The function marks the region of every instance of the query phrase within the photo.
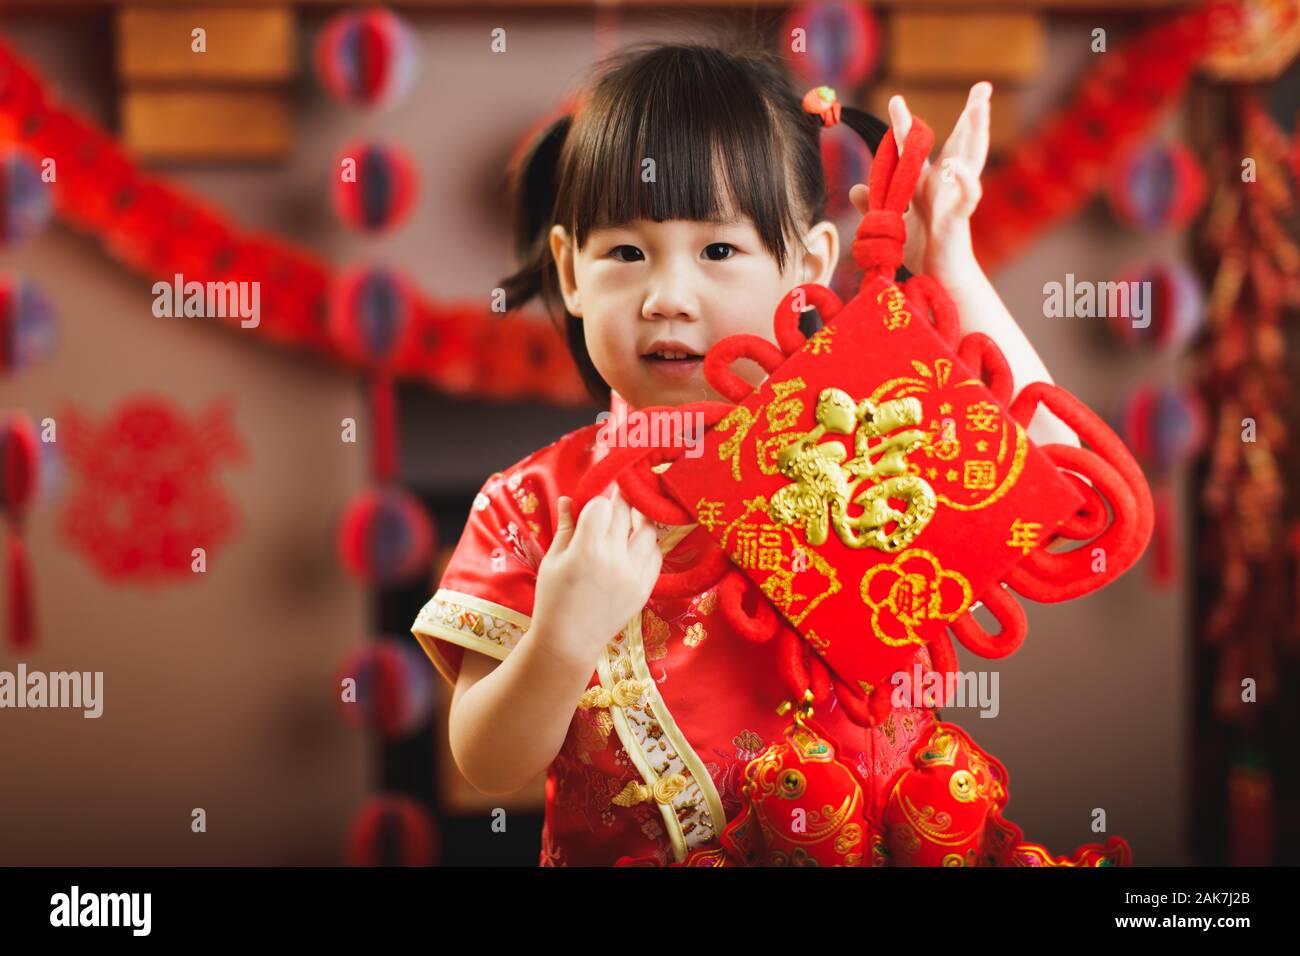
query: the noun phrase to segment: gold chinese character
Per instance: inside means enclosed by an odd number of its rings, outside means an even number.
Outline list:
[[[1012,548],[1020,548],[1025,555],[1039,544],[1038,534],[1042,528],[1042,524],[1037,522],[1025,522],[1018,518],[1013,521],[1010,529],[1011,538],[1004,543]]]
[[[710,531],[723,520],[720,513],[725,503],[720,500],[714,501],[702,497],[697,503],[696,507],[699,523]]]
[[[991,489],[995,487],[996,475],[996,463],[990,460],[969,460],[964,463],[963,487],[967,489]]]
[[[969,429],[974,431],[997,432],[1000,409],[995,403],[987,401],[979,401],[967,406],[966,414]]]
[[[781,473],[792,481],[771,498],[771,514],[780,523],[802,524],[809,544],[819,546],[827,540],[831,526],[844,545],[855,548],[872,547],[889,552],[900,550],[912,541],[933,517],[936,500],[932,487],[921,477],[907,473],[906,454],[927,440],[927,432],[915,428],[889,435],[902,426],[919,424],[923,412],[919,400],[910,397],[875,404],[867,400],[857,403],[839,388],[827,388],[819,395],[815,416],[818,425],[781,449],[776,459]],[[818,443],[825,434],[854,435],[854,458],[845,461],[846,449],[837,441]],[[850,499],[864,510],[858,517],[850,517],[846,509]],[[891,498],[907,502],[902,512],[889,503]],[[869,481],[871,486],[854,498],[858,486]],[[896,522],[895,531],[887,534],[883,527]],[[884,438],[879,444],[868,445],[872,437]]]

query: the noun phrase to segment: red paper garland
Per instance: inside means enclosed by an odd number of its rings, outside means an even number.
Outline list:
[[[241,232],[219,213],[178,186],[140,171],[116,142],[80,115],[47,97],[38,75],[0,42],[0,143],[17,142],[56,162],[55,204],[59,215],[75,227],[99,235],[110,253],[152,280],[182,274],[187,281],[260,281],[262,321],[252,332],[278,344],[309,349],[334,360],[347,361],[330,333],[328,295],[335,281],[334,270],[318,258],[275,238]],[[544,318],[533,316],[500,316],[477,304],[436,301],[417,295],[412,302],[413,347],[393,357],[391,371],[394,376],[423,379],[446,393],[494,398],[534,397],[559,404],[581,404],[589,401],[563,341]]]
[[[1158,23],[1121,48],[1106,53],[1079,86],[1072,105],[1022,144],[998,168],[984,177],[982,199],[972,219],[972,233],[979,261],[988,270],[1014,256],[1053,223],[1077,213],[1105,184],[1112,159],[1150,130],[1182,94],[1192,74],[1210,46],[1212,29],[1222,34],[1225,25],[1239,22],[1241,14],[1236,3],[1217,2]]]

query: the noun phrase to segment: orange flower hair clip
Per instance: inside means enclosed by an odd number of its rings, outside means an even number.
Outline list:
[[[811,88],[802,99],[802,107],[804,111],[819,117],[823,127],[829,127],[838,124],[841,118],[841,106],[835,90],[827,85]]]

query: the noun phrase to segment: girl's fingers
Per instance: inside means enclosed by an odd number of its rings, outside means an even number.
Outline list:
[[[981,173],[987,160],[989,146],[992,84],[987,81],[983,81],[972,88],[971,99],[974,104],[972,119],[965,148],[964,157],[969,167],[976,176]]]
[[[602,495],[597,495],[588,501],[578,518],[575,528],[575,535],[581,534],[588,541],[602,537],[607,534],[610,522],[611,504],[609,500]]]
[[[908,132],[911,126],[911,115],[902,96],[897,94],[890,99],[888,106],[895,137],[895,142],[901,157]]]
[[[555,533],[552,540],[552,547],[563,549],[568,543],[572,536],[573,530],[573,521],[571,511],[571,498],[562,495],[557,501],[557,523]]]
[[[630,526],[630,534],[633,538],[647,522],[646,518],[638,509],[629,506],[631,519]]]
[[[611,515],[608,533],[616,542],[625,542],[629,537],[631,520],[630,507],[622,496],[619,488],[615,484],[611,500]]]
[[[865,215],[869,210],[869,188],[864,184],[859,183],[851,187],[849,194],[850,201],[856,210],[861,215]]]

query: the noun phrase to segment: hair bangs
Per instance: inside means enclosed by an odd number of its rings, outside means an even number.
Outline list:
[[[735,58],[668,47],[637,59],[630,67],[607,73],[577,116],[564,149],[569,153],[557,194],[555,221],[568,224],[581,247],[593,229],[622,225],[638,219],[722,221],[748,216],[768,251],[785,268],[788,236],[797,235],[798,223],[791,199],[781,135],[758,76]]]

